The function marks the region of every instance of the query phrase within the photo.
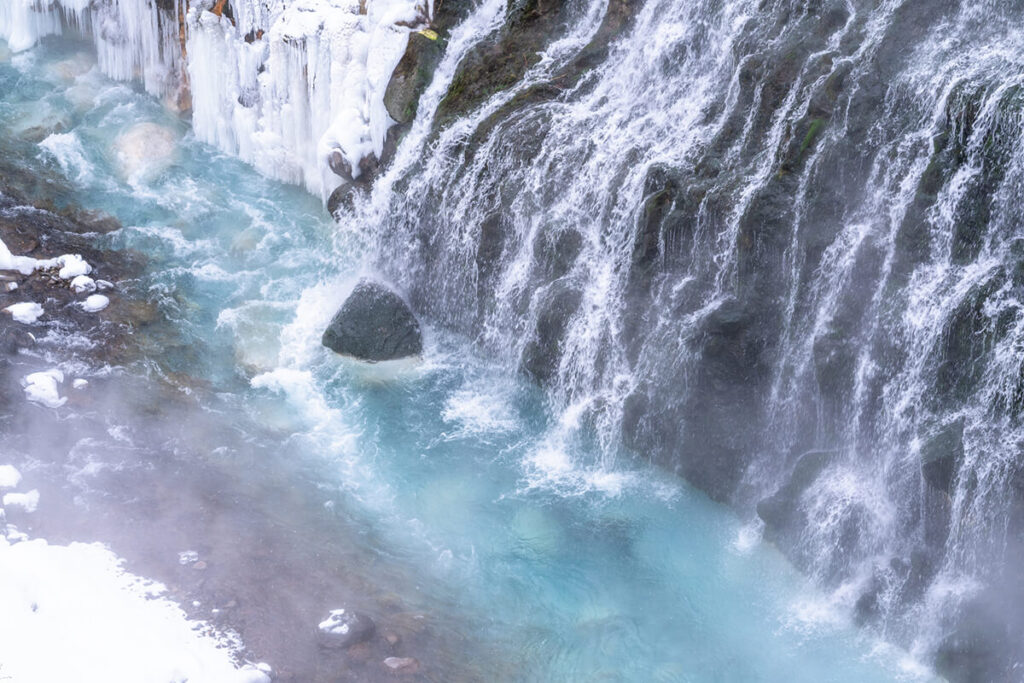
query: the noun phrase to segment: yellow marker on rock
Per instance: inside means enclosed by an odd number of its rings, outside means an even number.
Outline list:
[[[425,29],[418,31],[419,34],[433,41],[437,41],[439,37],[436,32],[430,29]]]

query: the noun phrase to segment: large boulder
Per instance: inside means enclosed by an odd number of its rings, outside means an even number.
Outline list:
[[[390,360],[420,355],[422,351],[422,338],[419,324],[409,307],[402,298],[382,284],[364,278],[358,284],[331,321],[322,338],[323,345],[338,353],[371,362]]]

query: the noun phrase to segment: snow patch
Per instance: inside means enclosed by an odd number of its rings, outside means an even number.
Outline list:
[[[44,309],[40,304],[32,302],[23,302],[10,305],[3,309],[4,312],[10,313],[13,319],[18,322],[26,324],[31,324],[37,321],[44,313]]]
[[[20,508],[29,513],[35,512],[38,507],[40,496],[39,491],[34,489],[24,493],[8,493],[4,495],[2,501],[5,508]]]
[[[58,385],[64,381],[64,374],[58,368],[30,374],[21,381],[27,400],[52,408],[60,407],[67,401],[66,397],[61,397]]]
[[[90,277],[86,275],[79,275],[71,280],[70,287],[74,292],[79,294],[83,293],[94,292],[97,287],[96,282]]]
[[[0,465],[0,489],[11,489],[15,488],[20,484],[22,477],[19,471],[14,467],[10,465]]]
[[[109,298],[101,294],[92,294],[79,304],[84,311],[92,313],[98,312],[104,310],[109,304]]]

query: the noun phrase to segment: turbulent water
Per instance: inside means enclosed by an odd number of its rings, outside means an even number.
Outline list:
[[[484,348],[549,384],[553,409],[571,422],[560,442],[581,444],[579,465],[605,468],[621,461],[622,445],[675,469],[708,490],[765,519],[768,531],[818,581],[888,636],[939,657],[949,670],[976,681],[1018,677],[1020,622],[1022,329],[1019,203],[1023,196],[1024,8],[1016,2],[774,2],[651,0],[643,4],[602,63],[581,67],[573,60],[592,41],[606,6],[603,2],[557,4],[542,57],[515,86],[477,102],[457,121],[438,127],[433,108],[456,72],[454,57],[441,66],[422,112],[391,170],[376,186],[363,228],[380,236],[381,264],[441,324],[471,332]],[[504,10],[485,3],[476,17]]]
[[[305,529],[307,540],[288,546],[300,557],[336,536],[353,565],[343,570],[360,586],[384,584],[427,614],[447,645],[420,657],[429,679],[662,680],[889,680],[922,675],[910,658],[853,629],[841,608],[809,585],[747,525],[704,495],[645,467],[580,465],[589,456],[563,437],[573,429],[572,417],[549,409],[540,391],[470,352],[469,340],[429,327],[426,360],[417,367],[384,368],[382,377],[343,363],[319,345],[319,331],[373,253],[337,234],[315,199],[259,178],[244,165],[209,151],[144,93],[69,65],[89,60],[74,42],[47,43],[0,66],[4,87],[0,114],[10,135],[43,117],[59,116],[67,128],[33,145],[13,145],[26,168],[41,176],[56,171],[73,183],[63,200],[112,212],[126,227],[104,239],[119,247],[141,250],[151,259],[142,283],[171,318],[186,343],[161,346],[163,355],[124,368],[84,367],[71,339],[46,345],[45,356],[24,361],[62,364],[105,390],[107,432],[76,434],[79,407],[60,408],[73,448],[53,434],[34,444],[20,429],[41,407],[25,405],[6,443],[29,478],[56,471],[69,479],[49,496],[75,494],[72,528],[116,540],[115,549],[131,557],[139,543],[171,562],[199,537],[190,510],[219,509],[204,537],[213,564],[231,564],[231,582],[259,586],[257,567],[230,560],[253,552],[250,543],[276,544],[273,531],[245,531],[264,517],[286,525],[291,504],[272,495],[244,503],[249,522],[233,528],[230,500],[249,500],[239,485],[190,480],[186,470],[210,465],[257,491],[274,477],[287,476],[314,508],[328,501],[334,522]],[[145,120],[174,132],[177,156],[159,170],[128,182],[111,148],[124,129]],[[179,506],[165,538],[141,538],[117,524],[119,504],[127,511],[138,497],[160,518],[161,493],[121,488],[141,483],[158,488],[162,476]],[[159,397],[154,408],[139,395],[151,373],[193,378],[211,387],[196,409]],[[294,579],[275,579],[276,590],[288,599],[309,602],[322,568],[310,565]],[[113,519],[89,526],[108,505]],[[175,423],[194,425],[177,434]]]
[[[144,95],[61,61],[78,43],[53,37],[5,65],[4,122],[12,133],[59,119],[66,131],[44,138],[24,162],[56,169],[77,187],[69,200],[114,213],[127,227],[109,239],[154,257],[148,278],[193,349],[163,363],[209,382],[239,425],[272,425],[261,452],[281,443],[313,459],[324,490],[340,491],[349,515],[369,525],[367,552],[421,577],[426,604],[461,623],[503,678],[670,680],[879,680],[918,675],[908,659],[867,641],[881,636],[963,680],[1018,680],[1021,636],[1021,375],[1024,358],[1018,202],[1024,195],[1024,9],[1017,2],[664,0],[527,3],[519,14],[491,0],[466,7],[389,167],[331,224],[315,200],[265,180],[196,141],[196,135],[264,171],[322,193],[340,182],[324,170],[330,147],[382,154],[378,80],[366,80],[357,141],[328,134],[346,110],[314,87],[285,94],[281,83],[315,63],[371,65],[343,39],[290,50],[272,35],[276,58],[249,64],[242,29],[188,23],[197,122],[194,134]],[[379,272],[402,288],[429,326],[423,365],[368,372],[337,360],[318,345],[319,334],[360,273]],[[148,119],[171,127],[177,156],[152,172],[145,157],[139,175],[118,168],[109,150],[121,128]],[[276,164],[281,134],[302,128],[301,159]],[[263,73],[258,122],[248,119],[247,68]],[[738,518],[664,473],[668,468],[740,512]],[[762,532],[811,578],[811,589],[761,540]],[[157,24],[136,52],[178,36]],[[200,68],[218,59],[231,65],[222,81]],[[146,88],[161,95],[165,89],[144,70]],[[55,31],[39,27],[23,46]]]

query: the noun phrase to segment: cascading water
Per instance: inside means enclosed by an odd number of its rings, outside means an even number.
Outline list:
[[[555,408],[572,417],[573,437],[600,444],[591,457],[606,465],[622,442],[676,469],[714,494],[750,510],[756,500],[768,535],[884,632],[938,658],[961,676],[1013,677],[1022,623],[1004,601],[1018,605],[1021,510],[1021,392],[1020,223],[1014,206],[1022,197],[1023,10],[1012,2],[689,2],[650,0],[597,67],[574,62],[593,39],[606,3],[556,5],[553,35],[541,58],[511,89],[465,104],[454,122],[433,100],[357,223],[380,236],[381,266],[408,287],[419,307],[550,386]],[[1004,649],[1002,663],[978,670],[963,652]],[[467,59],[460,73],[441,69],[434,80],[469,79],[486,69]],[[965,635],[956,625],[964,613],[990,625]]]
[[[1008,2],[819,0],[572,0],[565,2],[482,3],[463,11],[402,140],[368,194],[357,192],[338,216],[338,252],[367,242],[379,269],[401,285],[430,323],[466,336],[511,373],[521,370],[544,387],[551,419],[520,453],[530,486],[553,481],[580,496],[579,471],[592,483],[615,473],[629,452],[677,472],[716,498],[732,502],[856,617],[962,680],[1017,680],[1021,625],[1018,561],[1022,554],[1021,372],[1024,359],[1020,227],[1013,205],[1024,195],[1024,8]],[[73,25],[94,37],[102,71],[116,79],[141,78],[150,93],[167,96],[189,82],[196,137],[247,161],[264,173],[325,196],[342,182],[329,168],[354,178],[388,155],[384,89],[414,30],[436,15],[431,3],[253,2],[193,3],[98,2],[12,0],[0,7],[0,35],[17,51]],[[282,352],[286,367],[260,375],[252,384],[306,400],[336,380],[317,383],[312,351]],[[306,307],[329,300],[315,285]],[[241,306],[221,321],[234,326]]]

